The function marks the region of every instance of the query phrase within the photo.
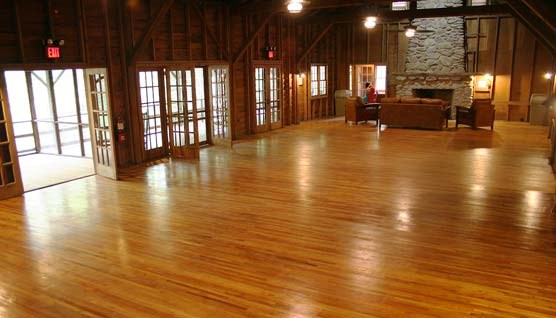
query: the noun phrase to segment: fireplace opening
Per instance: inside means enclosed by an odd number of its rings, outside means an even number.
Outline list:
[[[430,98],[441,99],[446,102],[450,105],[452,104],[454,91],[453,89],[413,89],[413,95],[414,97],[423,98]]]

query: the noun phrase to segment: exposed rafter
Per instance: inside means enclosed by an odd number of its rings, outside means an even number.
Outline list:
[[[206,32],[211,39],[212,42],[217,45],[217,46],[223,53],[227,60],[229,58],[229,54],[226,48],[218,41],[216,37],[208,25],[205,17],[197,1],[192,0],[194,1],[190,1],[193,7],[197,14],[200,18],[204,28],[206,29]]]
[[[300,56],[297,60],[297,64],[299,67],[300,62],[307,57],[318,44],[323,37],[327,34],[334,24],[335,23],[329,22],[325,28],[318,35],[313,41],[305,50]]]
[[[241,48],[235,56],[233,60],[232,64],[236,64],[243,55],[259,34],[267,24],[274,15],[272,12],[271,14],[269,14],[261,21],[259,23],[255,30],[243,44]]]
[[[512,12],[515,17],[532,32],[539,41],[554,54],[556,51],[556,41],[554,40],[556,37],[556,33],[552,32],[550,28],[534,13],[521,1],[511,0],[506,1]]]
[[[236,12],[246,14],[256,14],[272,12],[287,12],[286,1],[282,0],[270,0],[264,1],[249,2],[241,6],[237,6]],[[308,11],[324,9],[330,9],[346,7],[357,7],[364,6],[366,2],[361,0],[312,0],[311,3],[304,6],[304,11]],[[379,0],[382,2],[391,2],[391,0]]]
[[[147,28],[140,40],[134,48],[130,55],[129,62],[130,65],[135,64],[139,56],[145,49],[153,37],[158,27],[163,20],[164,16],[168,13],[174,2],[174,0],[165,0],[160,6],[155,15],[151,17],[147,24]]]
[[[488,16],[508,14],[512,13],[507,5],[488,5],[486,6],[477,6],[457,7],[426,9],[418,9],[399,11],[388,11],[378,12],[380,22],[395,22],[415,18],[434,18],[443,17],[464,16],[468,17],[479,16]],[[359,13],[354,13],[340,15],[336,14],[331,15],[335,23],[347,23],[362,22],[367,15]],[[314,23],[319,22],[319,19],[306,19],[302,22]]]

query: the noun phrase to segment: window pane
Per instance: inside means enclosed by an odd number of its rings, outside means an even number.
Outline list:
[[[378,94],[385,94],[386,92],[386,66],[377,66],[376,69],[376,87],[375,87]]]

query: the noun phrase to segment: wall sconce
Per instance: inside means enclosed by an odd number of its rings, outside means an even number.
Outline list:
[[[489,88],[488,81],[486,80],[480,80],[477,82],[477,86],[478,88],[487,89]]]
[[[544,74],[544,78],[548,80],[550,80],[553,76],[554,75],[550,72],[548,72]]]
[[[305,78],[306,77],[305,73],[302,73],[297,75],[297,82],[298,86],[302,86]]]

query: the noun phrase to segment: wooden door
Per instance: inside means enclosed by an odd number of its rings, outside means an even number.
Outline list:
[[[113,139],[114,135],[112,121],[111,109],[109,101],[109,96],[108,81],[105,69],[87,69],[84,73],[86,86],[88,106],[89,123],[93,153],[95,173],[106,178],[117,179],[117,166]]]
[[[195,85],[195,71],[190,69],[184,69],[182,70],[169,70],[166,72],[167,94],[168,100],[167,119],[168,123],[170,152],[171,156],[175,158],[199,158],[199,151],[200,147],[199,138],[197,100],[197,91]]]
[[[352,91],[353,96],[358,96],[363,97],[366,93],[365,83],[371,83],[375,86],[375,64],[367,64],[365,65],[355,65],[355,71],[352,75],[353,77],[352,81],[355,85],[353,87],[353,93]]]
[[[138,72],[139,80],[139,98],[143,132],[144,144],[144,155],[147,160],[160,158],[168,155],[170,150],[168,140],[168,127],[166,111],[166,97],[164,70],[142,70]]]
[[[222,145],[228,147],[232,147],[232,142],[230,130],[229,88],[229,71],[228,66],[213,66],[209,68],[209,91],[210,101],[211,135],[212,143],[216,145]]]
[[[5,199],[22,195],[23,193],[23,187],[17,154],[10,112],[8,104],[6,87],[5,83],[4,74],[1,74],[0,79],[0,199]]]
[[[254,69],[254,76],[255,91],[254,105],[255,125],[254,132],[259,133],[282,127],[281,91],[280,70],[278,66],[272,65],[270,66],[256,66]]]

